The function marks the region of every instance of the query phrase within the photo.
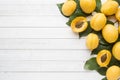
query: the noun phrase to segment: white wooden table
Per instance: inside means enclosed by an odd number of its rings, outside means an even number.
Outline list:
[[[85,45],[85,38],[79,39],[78,40],[78,35],[72,32],[70,28],[64,23],[68,20],[62,16],[59,11],[56,5],[56,4],[64,1],[66,0],[0,0],[0,80],[99,80],[104,76],[100,76],[97,72],[93,71],[88,71],[84,70],[84,64],[86,60],[90,57],[90,53],[87,49]]]

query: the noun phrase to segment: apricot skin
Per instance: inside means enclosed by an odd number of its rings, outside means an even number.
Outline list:
[[[83,12],[88,13],[88,14],[93,12],[95,10],[96,6],[96,0],[80,0],[80,6],[83,11]]]
[[[62,12],[65,16],[69,16],[72,15],[75,10],[77,5],[75,1],[73,0],[68,0],[70,1],[66,1],[63,5],[62,8]]]
[[[101,8],[101,12],[108,16],[111,15],[115,14],[116,13],[119,6],[119,4],[115,1],[110,0],[108,1],[107,1],[103,4]]]
[[[98,34],[91,33],[89,34],[88,35],[86,39],[86,45],[88,49],[92,50],[98,47],[99,43],[99,39],[97,35]]]
[[[95,14],[92,18],[90,22],[91,28],[95,30],[96,31],[100,31],[105,25],[107,20],[105,15],[102,13],[99,13]]]

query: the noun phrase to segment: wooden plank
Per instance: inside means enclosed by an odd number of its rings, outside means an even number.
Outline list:
[[[74,71],[72,72],[77,71],[85,71],[84,67],[85,61],[81,60],[83,61],[38,61],[36,60],[37,61],[33,60],[26,61],[28,60],[24,61],[20,60],[17,60],[13,61],[0,61],[0,71],[5,71],[3,72],[12,71],[17,71],[17,72],[21,71],[19,72],[24,71],[22,72],[26,71],[24,72],[28,71],[26,72],[33,71],[39,71],[37,72],[43,71],[41,72],[46,71],[54,71],[63,72],[61,71],[65,72],[63,71],[68,72],[66,71],[70,72],[68,71]]]
[[[66,1],[64,0],[0,0],[0,80],[89,80],[97,80],[102,78],[100,75],[95,72],[92,72],[84,70],[84,66],[86,59],[90,58],[90,53],[87,49],[85,45],[85,38],[79,39],[78,40],[78,35],[73,33],[71,30],[65,23],[68,19],[62,16],[59,11],[56,5],[58,3]]]
[[[43,16],[0,16],[0,27],[5,28],[5,27],[9,27],[12,28],[10,27],[14,28],[13,27],[17,28],[17,27],[21,28],[24,27],[22,28],[27,27],[29,28],[30,27],[34,28],[39,27],[39,28],[42,27],[43,28],[48,27],[52,28],[51,27],[59,28],[57,27],[61,28],[65,27],[64,28],[68,27],[67,28],[69,27],[64,23],[67,22],[67,18],[60,16],[45,16],[41,15]]]
[[[34,5],[32,4],[36,5],[39,4],[37,5],[44,4],[54,4],[58,3],[65,2],[65,0],[49,0],[51,1],[47,0],[49,1],[45,0],[0,0],[0,5],[26,5],[24,4]]]
[[[20,4],[25,5],[25,4],[34,5],[32,4],[36,5],[39,4],[37,5],[44,4],[53,4],[65,2],[67,0],[49,0],[51,1],[47,0],[49,1],[45,0],[0,0],[0,5],[22,5]],[[106,1],[107,0],[101,0],[102,2],[102,3]]]
[[[45,5],[41,4],[42,5],[0,5],[0,16],[39,16],[44,15],[49,16],[47,15],[52,16],[60,16],[60,14],[62,18],[63,17],[60,12],[56,4],[52,5],[48,4],[49,5]],[[49,8],[51,9],[48,9]]]
[[[51,50],[56,49],[61,49],[59,50],[63,49],[62,50],[68,49],[71,50],[69,49],[74,50],[87,49],[85,43],[85,39],[0,39],[0,49],[22,49],[24,50],[29,49],[27,50],[34,49],[39,49],[48,50],[53,49]]]
[[[95,72],[83,72],[85,73],[81,72],[79,73],[0,73],[0,79],[3,80],[89,80],[87,79],[92,80],[102,80],[100,79],[104,78]]]
[[[47,15],[45,16],[49,15],[54,16],[59,16],[63,17],[60,12],[56,4],[62,2],[64,2],[64,0],[63,1],[61,0],[51,0],[51,2],[47,1],[49,2],[45,1],[42,1],[42,4],[40,0],[5,0],[5,2],[1,0],[0,1],[0,16],[36,16]]]
[[[87,60],[90,56],[90,52],[87,50],[0,50],[0,61],[8,61],[23,60],[39,60],[43,61],[41,60],[52,61],[72,61]]]
[[[70,38],[74,39],[78,39],[79,37],[79,35],[72,32],[74,31],[70,30],[72,29],[68,27],[69,28],[0,28],[0,38],[56,38],[54,39],[58,38],[61,39],[59,38],[63,38],[72,39]]]

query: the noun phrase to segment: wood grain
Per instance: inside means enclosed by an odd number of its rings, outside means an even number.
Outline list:
[[[80,39],[79,38],[78,34],[75,33],[64,23],[68,21],[68,19],[62,16],[59,11],[56,5],[58,3],[64,2],[66,0],[0,0],[0,80],[99,80],[103,77],[93,71],[88,71],[84,69],[84,65],[86,60],[90,58],[90,52],[86,47],[85,40],[86,38],[84,37]]]
[[[87,49],[85,44],[85,40],[83,39],[0,39],[1,43],[0,41],[0,49],[19,49],[17,50],[22,49],[42,49],[47,50],[45,49],[49,50],[52,49],[52,50],[56,49],[60,50],[63,49],[63,50],[67,49],[71,50],[69,49],[78,50],[83,49]]]
[[[73,73],[68,73],[70,72],[66,73],[62,73],[58,72],[54,73],[55,72],[51,73],[53,72],[49,73],[51,72],[45,72],[39,73],[41,72],[36,73],[32,72],[34,73],[27,73],[23,72],[25,73],[1,73],[0,76],[1,76],[0,79],[3,80],[17,80],[15,79],[20,80],[89,80],[87,79],[92,80],[99,80],[103,77],[98,76],[100,75],[95,72],[87,72]],[[84,76],[87,75],[86,77]]]
[[[49,4],[37,4],[37,1],[36,4],[32,4],[32,5],[28,3],[29,4],[19,4],[21,3],[14,5],[16,4],[4,4],[4,5],[0,3],[0,13],[1,11],[0,16],[40,16],[44,15],[44,17],[49,15],[50,16],[61,16],[61,15],[57,7],[56,8],[57,4],[57,2],[55,5],[51,4],[47,5]],[[51,9],[49,9],[50,6]]]
[[[73,33],[71,30],[71,28],[0,28],[0,38],[48,38],[55,39],[53,38],[57,39],[60,38],[58,39],[62,38],[60,39],[66,39],[64,38],[69,39],[79,39],[79,38],[78,34]]]
[[[29,60],[33,61],[31,60],[36,61],[79,61],[86,60],[90,57],[89,54],[90,56],[90,51],[86,50],[0,50],[0,60],[3,61],[9,61],[22,60],[26,60],[31,61]]]
[[[62,16],[48,16],[44,15],[46,16],[0,16],[0,20],[1,24],[0,22],[0,27],[5,28],[5,27],[10,28],[8,27],[12,28],[10,27],[18,28],[16,27],[22,28],[27,27],[28,28],[32,27],[33,28],[40,27],[38,28],[42,27],[43,28],[48,27],[52,28],[50,27],[59,28],[57,27],[62,28],[68,28],[68,26],[64,23],[67,22],[67,18],[65,18]]]

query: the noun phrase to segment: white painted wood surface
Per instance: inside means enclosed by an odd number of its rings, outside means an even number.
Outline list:
[[[68,19],[64,18],[60,13],[56,5],[58,3],[66,1],[64,0],[0,0],[0,80],[100,80],[102,77],[97,72],[84,70],[84,64],[87,59],[90,58],[90,51],[87,50],[85,44],[85,38],[78,39],[78,35],[72,32],[70,28],[65,23]]]

